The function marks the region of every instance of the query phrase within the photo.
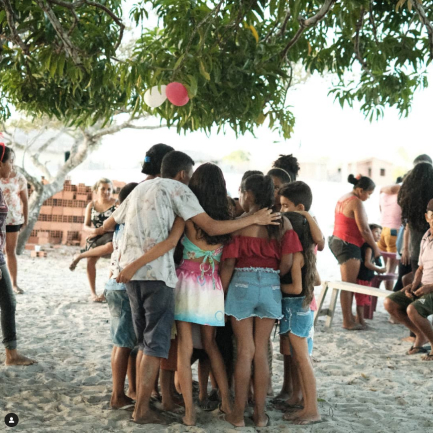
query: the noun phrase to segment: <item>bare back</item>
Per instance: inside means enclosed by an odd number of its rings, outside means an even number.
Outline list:
[[[362,203],[361,200],[352,193],[348,193],[341,197],[338,201],[336,211],[341,213],[348,218],[355,219],[355,215],[356,211]]]
[[[204,239],[197,239],[198,232],[194,225],[192,221],[187,221],[185,231],[186,235],[191,242],[201,249],[205,251],[213,251],[221,247],[223,244],[212,245],[208,244]],[[188,259],[194,262],[202,263],[205,257],[199,257],[201,258]]]

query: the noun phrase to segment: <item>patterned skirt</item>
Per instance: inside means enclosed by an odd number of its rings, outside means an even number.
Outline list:
[[[224,326],[224,292],[222,287],[217,263],[213,272],[210,265],[195,262],[188,260],[183,260],[177,271],[178,281],[174,291],[175,297],[175,320],[211,326]]]

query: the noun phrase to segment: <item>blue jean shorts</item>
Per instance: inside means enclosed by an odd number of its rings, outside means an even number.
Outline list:
[[[281,320],[280,327],[280,335],[291,333],[301,338],[308,338],[313,327],[314,317],[308,305],[305,308],[303,305],[304,297],[287,297],[282,299],[282,305],[284,318]]]
[[[232,279],[229,286],[225,307],[225,314],[234,317],[238,320],[242,320],[251,317],[278,319],[282,318],[282,295],[280,287],[280,280],[279,273],[271,269],[263,268],[246,268],[242,269],[235,269]]]
[[[105,294],[111,317],[111,327],[110,331],[113,344],[118,347],[126,347],[132,349],[135,347],[137,341],[133,325],[131,309],[128,295],[125,290],[107,290]]]

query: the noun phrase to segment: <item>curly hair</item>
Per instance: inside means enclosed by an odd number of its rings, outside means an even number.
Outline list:
[[[306,218],[302,215],[296,212],[288,212],[283,214],[284,216],[288,218],[292,225],[293,229],[299,237],[303,250],[304,261],[302,285],[305,298],[303,304],[304,307],[308,306],[312,301],[314,294],[314,286],[316,271],[316,256],[314,252],[314,241],[313,241],[309,225]]]
[[[222,172],[220,168],[214,164],[210,163],[206,163],[199,166],[195,171],[190,180],[189,187],[196,196],[200,204],[208,215],[215,220],[232,220],[230,212],[225,180]],[[231,238],[230,234],[211,236],[199,228],[198,226],[194,225],[197,232],[197,240],[203,239],[210,245],[227,244]]]
[[[402,219],[407,221],[410,225],[412,229],[419,231],[426,231],[428,228],[428,224],[425,220],[424,216],[429,200],[433,198],[433,167],[430,163],[422,162],[417,164],[405,179],[400,189],[398,196],[398,203],[402,210]]]
[[[297,158],[291,154],[289,155],[280,155],[280,156],[273,164],[273,168],[279,168],[284,170],[289,173],[291,180],[291,181],[295,181],[297,176],[300,169],[300,166],[298,162]]]
[[[161,171],[161,167],[162,161],[165,155],[170,152],[175,150],[174,148],[162,143],[154,145],[147,151],[142,167],[142,173],[145,174],[155,176],[160,175]]]

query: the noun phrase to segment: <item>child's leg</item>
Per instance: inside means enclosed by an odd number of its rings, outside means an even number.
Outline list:
[[[136,400],[136,364],[137,350],[135,349],[131,351],[128,361],[127,375],[128,379],[128,396],[132,399]]]
[[[308,346],[306,338],[301,338],[293,334],[289,334],[290,342],[293,349],[293,356],[300,374],[302,390],[304,399],[304,408],[295,414],[295,419],[294,423],[299,424],[307,424],[321,419],[317,405],[317,400],[316,383],[313,369],[310,357],[308,353]],[[292,414],[285,416],[285,419],[293,419]]]
[[[216,328],[209,326],[201,326],[201,333],[203,346],[210,359],[212,370],[219,388],[222,400],[221,410],[225,413],[231,413],[231,408],[230,395],[227,376],[224,364],[223,359],[216,343],[215,336]]]
[[[113,346],[111,361],[113,382],[113,390],[110,403],[110,406],[117,409],[132,403],[132,399],[126,396],[124,391],[125,385],[126,372],[127,372],[129,356],[131,352],[131,348]]]
[[[96,293],[96,264],[99,258],[100,257],[91,257],[87,258],[87,274],[91,292],[91,296],[93,301],[97,301],[98,297]]]
[[[193,400],[192,383],[191,358],[193,350],[192,331],[191,323],[187,322],[177,321],[176,323],[178,334],[178,371],[179,380],[185,405],[185,415],[183,418],[183,424],[191,426],[196,424],[196,412]]]
[[[284,376],[282,388],[279,394],[277,395],[276,399],[280,400],[287,400],[290,396],[292,392],[292,384],[290,372],[291,357],[290,356],[290,345],[289,340],[287,335],[280,335],[280,352],[284,357]]]
[[[173,393],[174,387],[174,374],[177,369],[177,357],[178,353],[177,346],[177,338],[171,340],[171,343],[169,352],[168,359],[162,359],[160,366],[160,378],[162,401],[162,408],[167,411],[174,411],[178,409],[173,399],[174,395]]]
[[[265,412],[265,406],[269,377],[268,343],[275,321],[274,319],[266,319],[255,318],[254,323],[254,343],[255,347],[254,360],[254,390],[255,404],[253,418],[254,422],[257,427],[262,427],[266,426],[269,420]]]
[[[268,343],[268,355],[269,373],[269,377],[267,393],[268,396],[274,396],[272,384],[273,368],[273,347],[272,343],[271,338],[269,338]]]
[[[91,249],[82,253],[75,254],[73,258],[73,260],[69,268],[73,272],[81,259],[92,257],[103,257],[103,256],[111,254],[113,251],[113,246],[112,241],[108,243]]]
[[[366,324],[364,316],[364,305],[357,305],[356,310],[357,311],[356,322],[364,326],[366,326]]]
[[[292,359],[290,363],[290,372],[292,384],[292,393],[290,397],[286,402],[289,407],[298,406],[303,404],[303,393],[301,380],[300,376],[300,372],[295,361]]]
[[[225,417],[226,421],[237,427],[245,427],[244,416],[244,412],[246,403],[248,396],[248,388],[250,383],[251,373],[251,363],[254,358],[255,348],[253,332],[253,317],[238,321],[233,316],[231,319],[233,329],[236,339],[237,352],[234,376],[235,378],[235,399],[233,411]],[[266,392],[266,384],[265,389]]]

